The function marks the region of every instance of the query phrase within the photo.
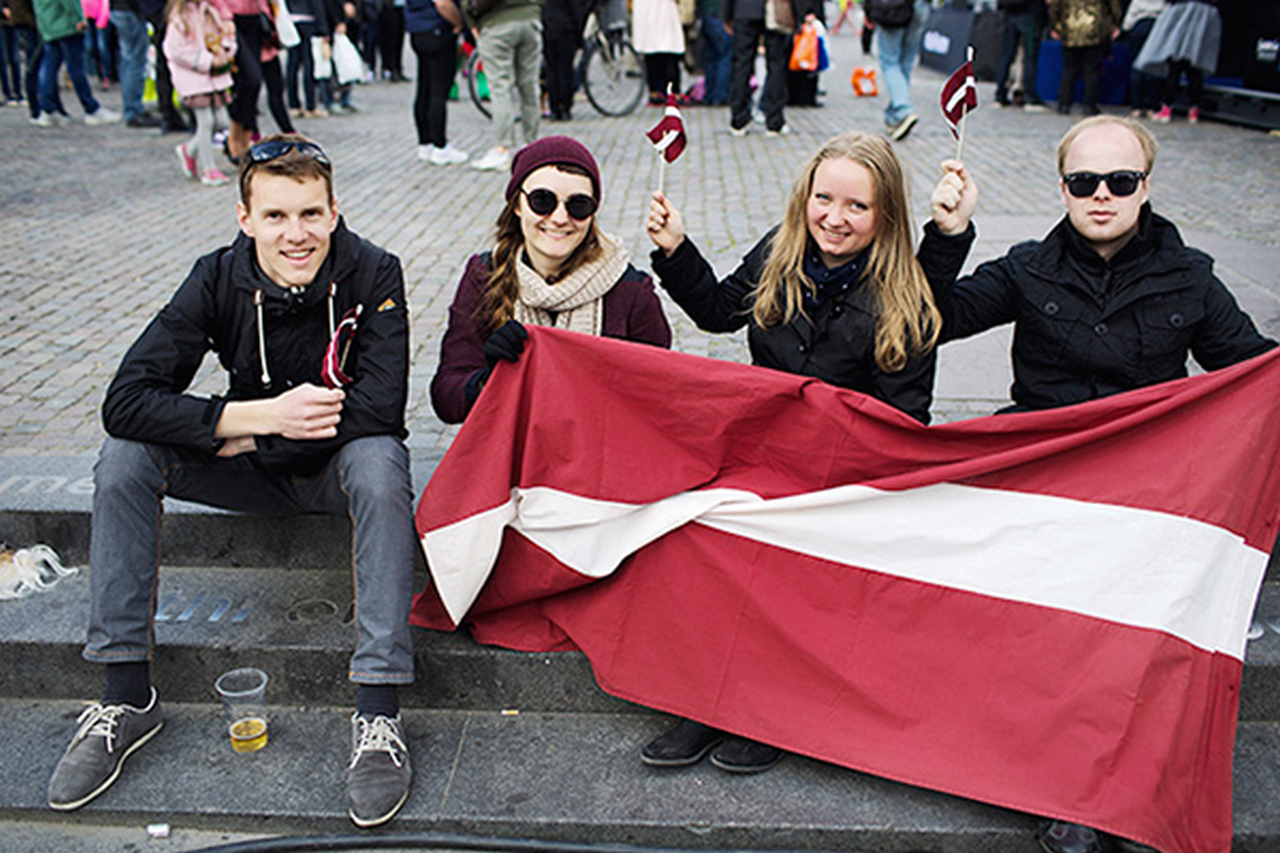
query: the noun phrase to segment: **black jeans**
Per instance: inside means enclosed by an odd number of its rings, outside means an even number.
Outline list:
[[[270,60],[261,63],[261,75],[267,89],[268,106],[275,122],[279,128],[281,133],[294,133],[295,129],[291,121],[285,102],[285,84],[282,64],[278,55]],[[254,130],[258,129],[255,123]]]
[[[316,110],[316,82],[314,74],[314,63],[311,44],[311,39],[317,31],[314,23],[297,21],[295,25],[301,40],[297,46],[288,49],[288,56],[286,64],[286,81],[287,101],[290,108],[296,109],[305,104],[306,111]],[[302,75],[302,87],[303,101],[299,97],[299,75]]]
[[[411,33],[410,42],[418,61],[414,115],[419,144],[443,147],[447,144],[446,130],[448,97],[456,71],[457,35],[449,30],[439,29],[431,31]]]
[[[396,78],[402,77],[402,56],[405,31],[405,18],[403,9],[388,2],[382,8],[379,18],[379,46],[384,72]]]
[[[747,127],[751,121],[751,103],[750,78],[754,69],[757,46],[763,36],[765,46],[766,76],[759,104],[765,116],[767,129],[778,130],[785,124],[784,107],[787,97],[786,74],[793,39],[786,34],[768,31],[762,20],[734,20],[733,53],[730,99],[731,111],[731,127],[740,129]]]
[[[570,117],[575,89],[575,71],[573,63],[576,53],[582,42],[581,31],[544,29],[544,42],[545,81],[551,115],[555,119],[566,119]]]
[[[651,101],[657,97],[659,102],[664,103],[668,88],[675,94],[681,94],[680,79],[680,71],[681,55],[672,53],[650,53],[643,56],[647,83]]]
[[[1086,113],[1092,115],[1098,112],[1101,69],[1106,50],[1105,44],[1083,47],[1063,48],[1063,67],[1059,90],[1058,110],[1062,111],[1069,109],[1073,102],[1073,94],[1075,81],[1078,74],[1083,74],[1084,82],[1082,105]]]
[[[261,16],[255,15],[248,16],[236,15],[234,19],[237,43],[234,77],[234,97],[228,108],[229,117],[246,129],[257,130],[257,103],[262,84],[261,56],[263,41],[265,35]]]

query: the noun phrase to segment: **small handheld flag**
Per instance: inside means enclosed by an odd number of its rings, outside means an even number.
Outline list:
[[[668,85],[667,98],[662,118],[656,126],[645,134],[660,156],[659,192],[663,191],[666,164],[673,162],[685,151],[687,141],[682,114],[677,103],[676,97]]]
[[[972,63],[972,48],[970,46],[967,59],[948,79],[941,90],[940,103],[941,111],[953,135],[957,140],[957,159],[959,159],[963,144],[964,120],[968,113],[978,107],[977,92]]]
[[[687,143],[682,114],[673,93],[668,92],[663,116],[657,125],[645,134],[667,164],[673,162],[685,151]]]
[[[362,305],[358,305],[346,312],[337,326],[325,353],[322,366],[322,379],[326,387],[333,389],[343,388],[354,380],[344,372],[350,348],[354,342],[359,318],[362,311]]]

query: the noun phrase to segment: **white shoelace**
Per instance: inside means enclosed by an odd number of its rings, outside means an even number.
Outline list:
[[[379,715],[370,720],[357,716],[356,720],[360,728],[359,736],[349,766],[354,767],[364,753],[374,751],[387,752],[397,767],[403,766],[403,753],[408,750],[398,731],[397,723],[389,718]]]
[[[89,737],[100,737],[104,739],[108,753],[113,752],[116,734],[116,727],[125,709],[122,705],[103,705],[95,702],[84,710],[77,721],[81,724],[74,737],[68,750]]]

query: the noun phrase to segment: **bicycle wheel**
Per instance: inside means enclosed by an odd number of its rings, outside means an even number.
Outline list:
[[[589,101],[596,110],[607,116],[624,116],[634,111],[646,94],[646,85],[643,65],[639,56],[629,42],[619,36],[610,35],[606,38],[596,38],[590,42],[583,65],[583,87]]]
[[[489,105],[489,90],[482,62],[478,51],[473,51],[468,60],[465,72],[469,92],[471,100],[484,116],[491,119],[492,115]]]

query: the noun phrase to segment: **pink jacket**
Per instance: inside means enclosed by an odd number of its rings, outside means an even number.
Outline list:
[[[168,61],[173,84],[180,97],[184,98],[226,90],[232,86],[232,76],[229,69],[217,74],[213,73],[214,56],[209,46],[220,42],[228,57],[234,57],[237,48],[233,22],[219,11],[218,6],[208,0],[200,0],[196,3],[186,2],[180,7],[177,15],[169,21],[162,48]]]
[[[92,21],[98,29],[104,29],[109,25],[110,11],[109,0],[81,0],[81,6],[86,20]]]

